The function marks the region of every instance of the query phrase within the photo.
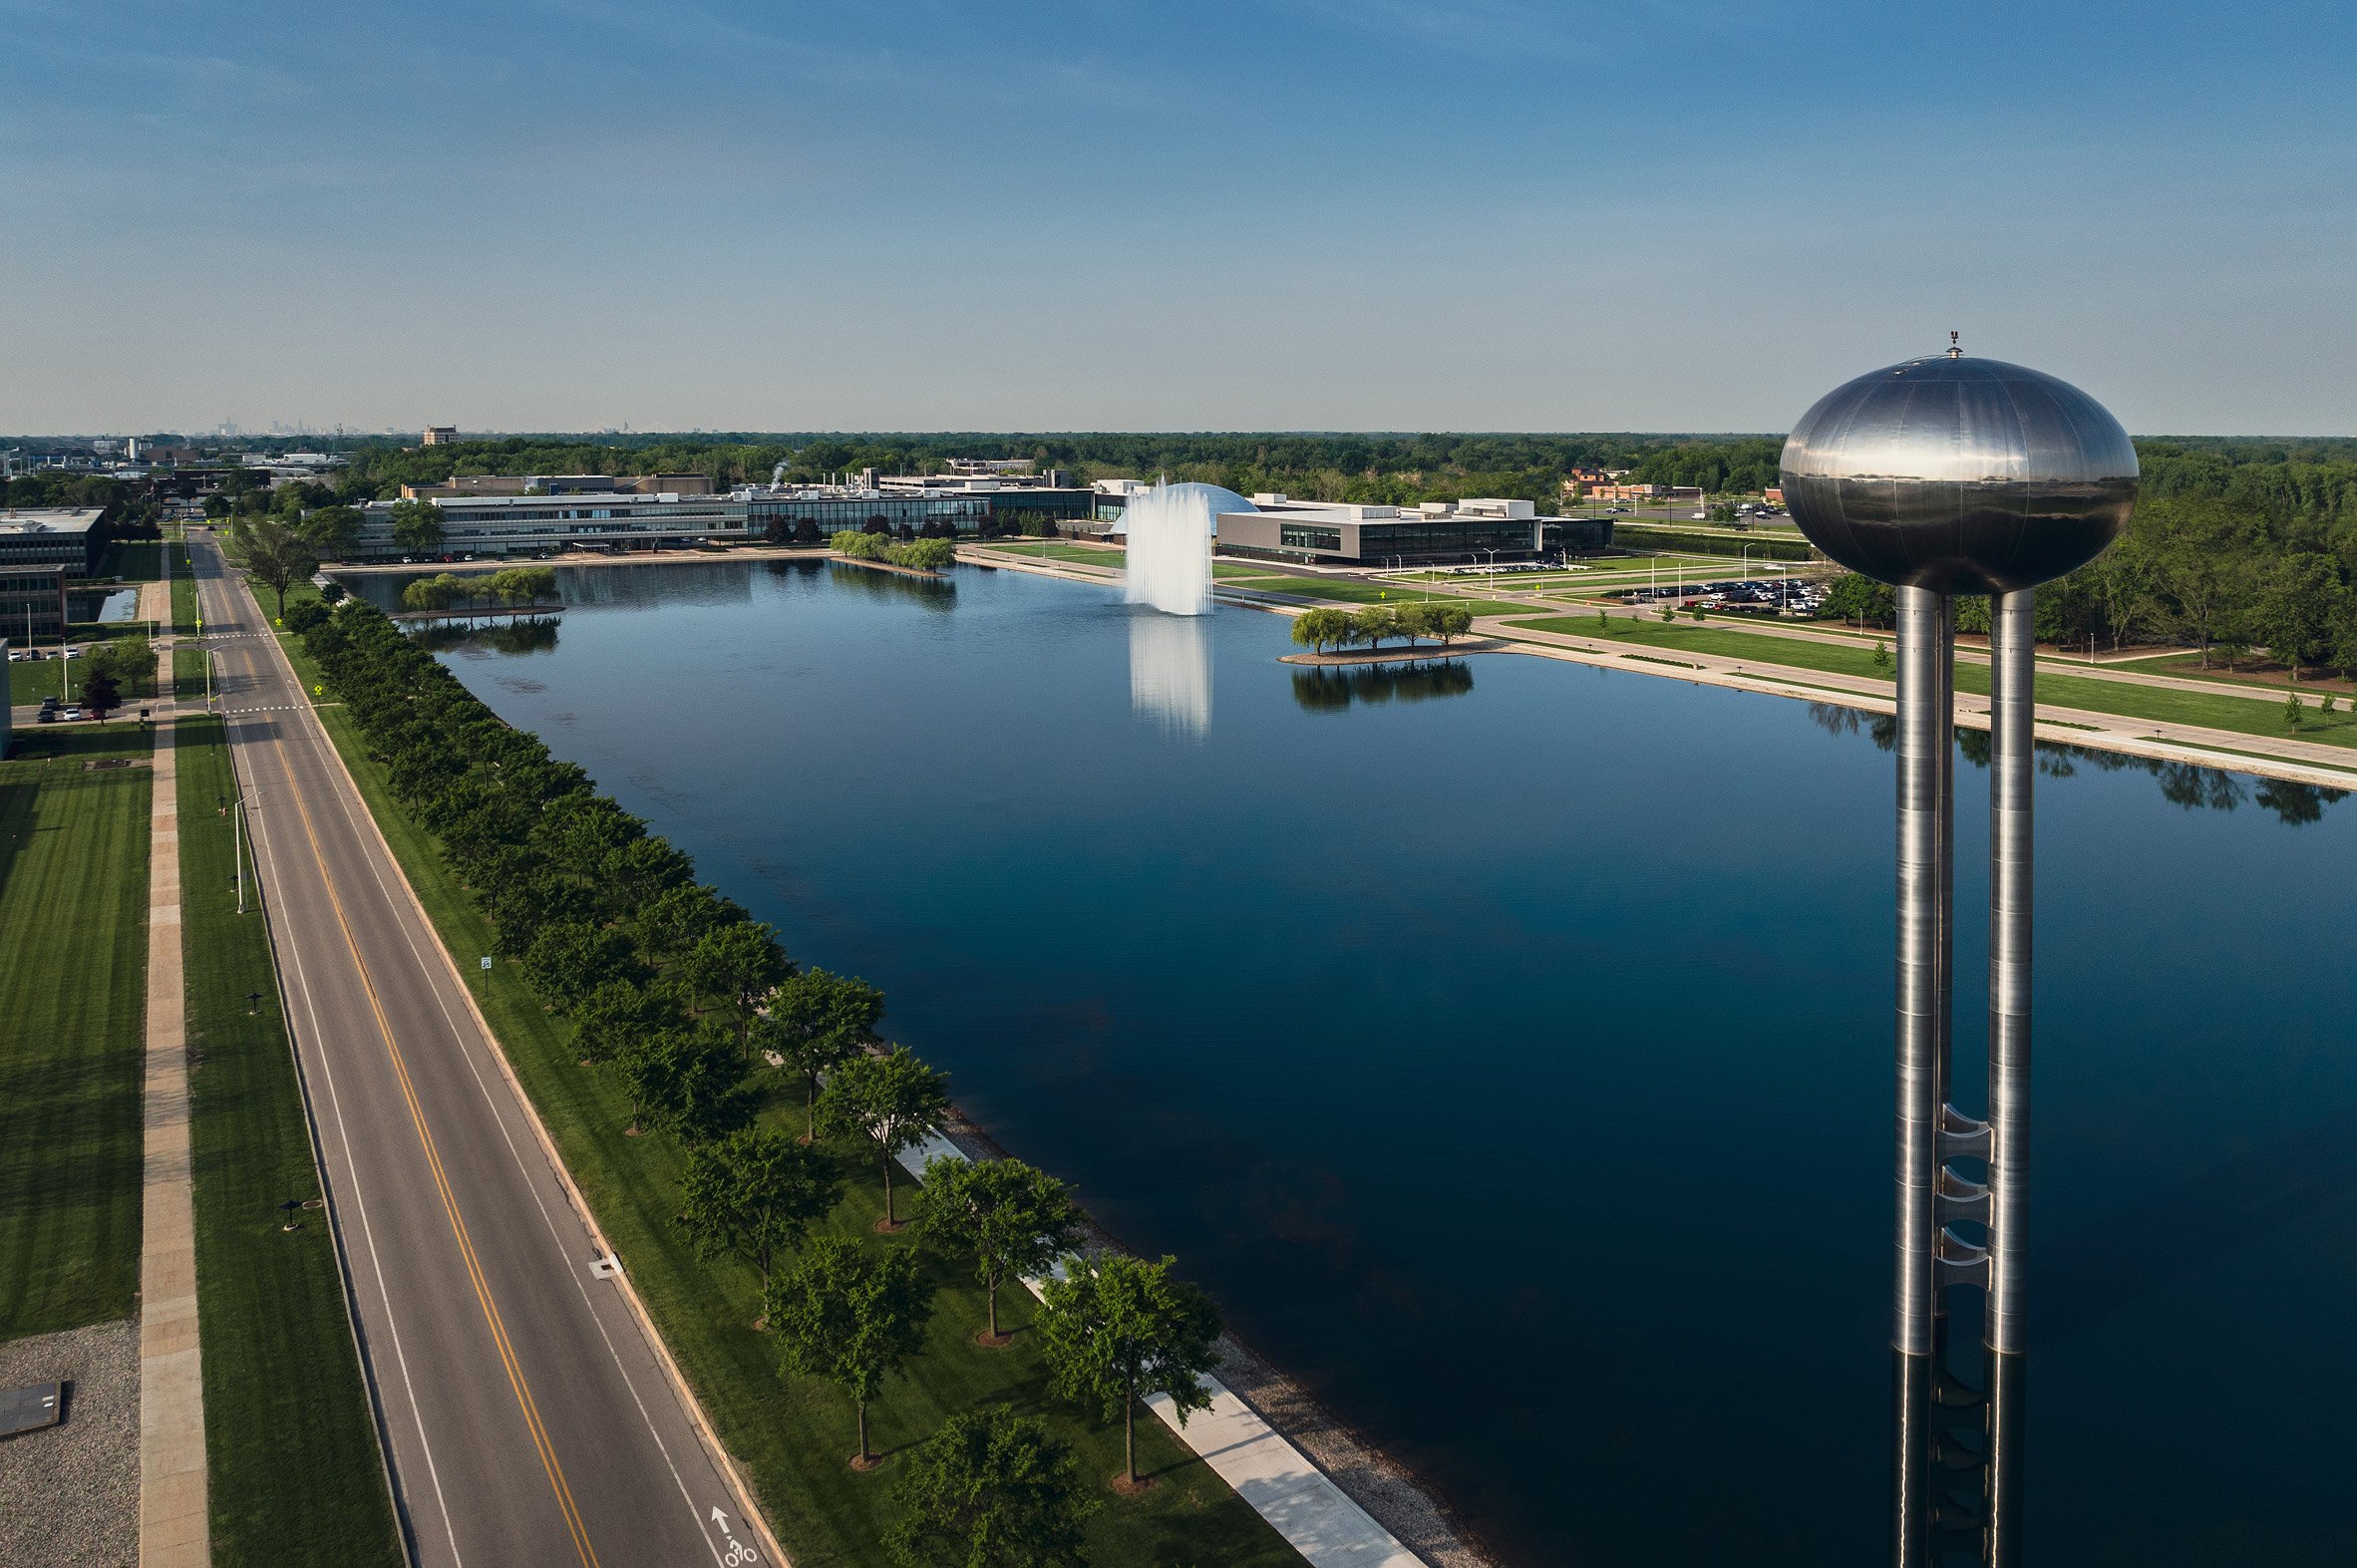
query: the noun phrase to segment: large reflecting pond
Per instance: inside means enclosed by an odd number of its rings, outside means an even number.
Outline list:
[[[1891,766],[1870,725],[1839,711],[1508,655],[1411,672],[1310,672],[1282,665],[1284,621],[1229,608],[1200,623],[1145,620],[1094,587],[963,567],[949,586],[814,564],[686,564],[571,569],[556,630],[447,651],[468,684],[650,818],[809,961],[861,973],[890,993],[889,1032],[952,1071],[961,1101],[1013,1151],[1064,1174],[1134,1247],[1177,1253],[1249,1339],[1440,1485],[1515,1562],[1851,1565],[1884,1558],[1890,1469]],[[2357,916],[2357,803],[2249,779],[2052,753],[2041,781],[2033,1306],[2025,1476],[2027,1561],[2068,1565],[2357,1562],[2348,1301],[2357,1282],[2357,983],[2342,942]],[[1974,1084],[1984,932],[1967,919],[1957,947],[1959,1083]],[[1958,771],[1960,832],[1986,819],[1971,747]],[[1984,868],[1960,838],[1958,908],[1984,908]]]

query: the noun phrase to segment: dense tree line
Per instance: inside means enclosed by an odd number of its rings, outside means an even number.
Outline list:
[[[920,1251],[817,1232],[842,1195],[842,1168],[822,1147],[827,1136],[856,1140],[878,1163],[885,1201],[877,1231],[900,1230],[892,1174],[901,1155],[930,1137],[948,1109],[946,1078],[877,1034],[884,997],[861,981],[795,964],[765,924],[694,876],[692,862],[529,734],[507,727],[380,610],[349,599],[335,608],[304,600],[289,616],[386,774],[393,796],[439,839],[440,852],[492,922],[494,950],[514,963],[545,1006],[569,1020],[582,1067],[609,1075],[627,1113],[626,1134],[670,1136],[686,1149],[679,1217],[701,1257],[734,1260],[757,1272],[781,1370],[836,1385],[856,1411],[855,1469],[873,1468],[866,1413],[923,1344],[936,1288]],[[927,1160],[917,1221],[924,1248],[971,1271],[989,1303],[975,1355],[1004,1346],[998,1290],[1009,1279],[1063,1273],[1046,1288],[1039,1333],[1054,1392],[1125,1426],[1125,1489],[1140,1488],[1133,1431],[1140,1403],[1167,1394],[1180,1416],[1207,1408],[1220,1316],[1202,1292],[1171,1275],[1171,1261],[1079,1254],[1085,1221],[1061,1182],[1017,1161]],[[1040,1420],[1000,1407],[958,1413],[908,1455],[894,1492],[902,1512],[884,1544],[903,1564],[1084,1563],[1081,1524],[1096,1507],[1069,1448]],[[800,1137],[761,1116],[781,1085],[804,1089],[806,1134]]]

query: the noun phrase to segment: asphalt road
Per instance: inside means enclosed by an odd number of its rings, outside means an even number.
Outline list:
[[[451,967],[244,583],[228,574],[215,545],[197,534],[191,549],[207,641],[219,651],[216,690],[248,800],[250,832],[285,987],[287,1011],[316,1115],[336,1231],[357,1301],[365,1361],[382,1413],[401,1511],[415,1561],[429,1565],[737,1565],[762,1560],[725,1467],[702,1440],[685,1399],[615,1282],[592,1271],[600,1253]]]

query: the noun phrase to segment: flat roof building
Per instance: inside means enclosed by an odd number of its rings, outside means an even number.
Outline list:
[[[422,438],[422,445],[427,446],[452,445],[458,442],[458,429],[454,426],[434,426],[425,428]]]
[[[1487,558],[1524,559],[1543,556],[1598,553],[1612,546],[1612,520],[1539,515],[1533,503],[1522,499],[1478,498],[1408,507],[1298,501],[1277,493],[1252,495],[1253,510],[1219,513],[1216,524],[1216,549],[1222,554],[1314,564],[1365,566],[1474,562]]]
[[[714,493],[712,477],[702,473],[660,473],[633,475],[578,474],[505,475],[459,475],[438,483],[419,484],[405,483],[401,486],[402,497],[441,500],[451,497],[474,495],[563,494],[593,492],[699,495]]]
[[[577,549],[645,550],[740,542],[753,537],[743,496],[685,495],[670,491],[647,494],[607,491],[554,495],[479,495],[435,501],[443,515],[444,539],[437,555],[538,553]],[[392,502],[378,501],[366,505],[354,558],[366,560],[411,555],[393,536]]]
[[[71,576],[96,576],[103,554],[105,539],[100,523],[102,508],[10,508],[0,511],[0,570],[23,564],[55,564],[65,567]]]

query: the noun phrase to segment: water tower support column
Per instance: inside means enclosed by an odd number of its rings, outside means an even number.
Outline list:
[[[1952,600],[1927,588],[1897,587],[1897,928],[1896,1108],[1893,1347],[1906,1356],[1929,1356],[1933,1348],[1934,1284],[1946,1065],[1943,1059],[1949,1015],[1947,873],[1952,860],[1953,817],[1949,766],[1952,745]]]
[[[2034,588],[2024,588],[1992,596],[1989,1098],[1989,1268],[1984,1344],[1999,1355],[2017,1355],[2025,1349],[2022,1273],[2030,1109],[2034,729]]]

